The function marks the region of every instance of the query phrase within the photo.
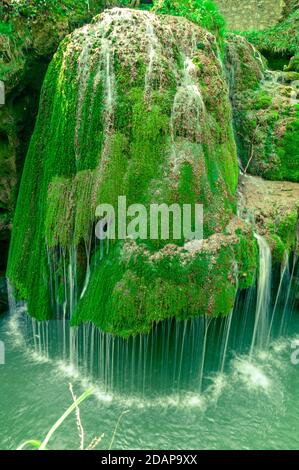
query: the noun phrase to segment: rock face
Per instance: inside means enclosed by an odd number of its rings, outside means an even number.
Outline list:
[[[255,48],[243,38],[231,35],[228,39],[226,62],[231,84],[231,95],[234,111],[234,119],[239,158],[245,171],[272,180],[287,180],[299,182],[299,76],[296,72],[271,71],[267,70],[265,61]]]
[[[299,184],[285,181],[268,181],[258,177],[246,175],[241,178],[240,185],[240,211],[245,219],[249,219],[253,223],[255,231],[266,238],[271,247],[274,261],[283,262],[286,254],[297,253],[299,249],[298,241],[299,229],[298,219],[299,203]]]
[[[250,229],[235,218],[238,170],[228,89],[215,39],[211,34],[184,19],[125,9],[112,9],[95,18],[92,24],[76,31],[63,41],[48,70],[40,102],[39,115],[25,164],[17,208],[9,261],[8,274],[19,296],[27,300],[30,313],[38,319],[49,318],[53,313],[67,310],[75,323],[90,320],[104,330],[125,336],[150,329],[153,322],[172,316],[182,317],[204,314],[220,315],[229,313],[233,305],[238,284],[246,286],[255,266],[256,248]],[[152,203],[202,203],[204,207],[204,235],[207,240],[203,245],[195,246],[183,237],[179,240],[116,240],[106,255],[92,240],[95,221],[95,208],[100,203],[108,203],[116,207],[118,196],[126,194],[128,204],[142,204],[148,209]]]

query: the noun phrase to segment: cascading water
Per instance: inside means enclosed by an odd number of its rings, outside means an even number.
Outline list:
[[[299,103],[299,80],[293,80],[288,78],[288,72],[279,71],[267,70],[264,78],[262,82],[265,89],[269,91],[273,94],[277,93],[282,86],[288,88],[284,92],[286,96],[289,96],[289,100],[291,105],[295,105]]]
[[[201,133],[203,128],[202,124],[205,116],[205,105],[199,88],[195,77],[194,76],[195,67],[190,57],[182,56],[183,66],[182,77],[180,85],[179,85],[174,99],[170,123],[171,123],[171,134],[173,142],[175,141],[176,132],[176,128],[179,128],[188,122],[189,126],[193,129],[194,134]],[[192,121],[190,125],[190,120]]]
[[[165,394],[187,390],[201,392],[211,383],[211,378],[225,372],[234,354],[249,353],[249,361],[253,360],[256,348],[262,349],[269,344],[269,340],[282,333],[282,326],[291,318],[294,302],[294,294],[291,289],[287,292],[282,288],[287,281],[291,283],[298,269],[297,259],[294,260],[291,276],[286,276],[287,268],[283,266],[275,297],[271,300],[271,254],[269,246],[263,238],[256,234],[260,252],[259,273],[257,277],[257,285],[238,295],[234,310],[227,318],[198,317],[183,321],[172,319],[154,325],[150,335],[140,335],[126,339],[117,337],[101,332],[93,325],[88,323],[72,329],[65,315],[55,320],[41,323],[27,317],[24,338],[29,348],[33,348],[35,354],[42,357],[63,360],[84,376],[91,376],[107,392],[121,392],[125,394]],[[10,291],[10,313],[22,323],[26,309],[25,305],[17,305]],[[74,290],[71,283],[70,296]]]
[[[259,271],[257,291],[257,301],[254,327],[250,352],[251,357],[255,346],[261,347],[265,345],[268,336],[269,328],[270,303],[271,299],[271,274],[272,268],[271,251],[269,246],[264,238],[257,234],[255,234],[258,243],[260,256],[259,257]]]
[[[145,76],[145,94],[148,94],[150,92],[154,63],[158,47],[159,47],[159,42],[157,37],[154,31],[153,22],[152,24],[151,18],[149,18],[147,26],[146,33],[148,39],[149,45],[149,59],[147,69]]]

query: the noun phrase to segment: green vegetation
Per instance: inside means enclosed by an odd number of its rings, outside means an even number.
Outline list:
[[[267,224],[268,238],[272,251],[273,260],[280,263],[284,262],[286,253],[289,254],[296,250],[297,240],[296,235],[298,219],[298,214],[299,204],[298,209],[293,211],[289,210],[284,214],[280,214]]]
[[[263,53],[277,53],[288,56],[292,56],[298,53],[299,47],[299,9],[297,9],[281,22],[267,30],[248,32],[242,34]]]
[[[105,2],[101,0],[28,0],[12,0],[9,2],[1,2],[0,9],[0,18],[6,18],[4,17],[15,18],[20,16],[33,19],[39,15],[56,14],[67,16],[67,15],[77,13],[75,14],[81,15],[89,12],[98,11],[99,7],[102,8],[105,6]]]
[[[72,391],[72,387],[70,384],[70,389],[72,393],[73,399],[73,403],[69,407],[50,429],[47,435],[43,441],[35,440],[29,440],[20,445],[17,450],[23,450],[29,446],[35,448],[39,450],[48,450],[47,446],[50,440],[57,430],[63,423],[68,417],[70,415],[75,411],[77,416],[77,425],[80,424],[79,430],[82,432],[83,429],[81,423],[79,409],[80,404],[93,394],[93,389],[89,389],[84,392],[79,398],[76,398]],[[101,441],[98,439],[98,443]]]
[[[296,101],[296,88],[297,72],[277,72],[273,79],[271,73],[267,72],[264,59],[248,42],[239,36],[228,35],[226,39],[226,65],[230,78],[231,94],[234,111],[234,125],[239,157],[245,170],[254,175],[258,175],[271,180],[282,180],[299,181],[298,124],[298,105]],[[263,76],[266,80],[262,81]]]
[[[154,3],[154,11],[157,13],[167,14],[175,16],[182,16],[195,23],[211,31],[219,37],[223,37],[225,26],[225,22],[216,5],[212,0],[182,0],[178,1],[174,0],[156,0]]]

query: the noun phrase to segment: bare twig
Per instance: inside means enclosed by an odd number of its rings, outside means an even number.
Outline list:
[[[94,438],[86,449],[87,450],[94,450],[102,440],[104,436],[104,432],[101,436]]]
[[[250,157],[247,163],[246,167],[244,171],[244,175],[246,175],[248,169],[254,156],[254,149],[255,137],[257,132],[259,128],[259,126],[257,126],[255,130],[252,138],[251,147],[251,152]]]
[[[111,450],[115,439],[116,433],[118,429],[120,422],[122,418],[125,414],[129,413],[129,410],[125,410],[124,413],[123,411],[119,417],[114,430],[112,438],[110,443],[109,450]]]
[[[77,398],[75,394],[74,393],[72,384],[70,382],[69,387],[69,389],[73,399],[73,401],[75,405],[76,419],[77,427],[79,435],[80,443],[80,450],[84,450],[84,429],[82,423],[80,414],[80,410],[77,404],[76,405],[77,399]]]

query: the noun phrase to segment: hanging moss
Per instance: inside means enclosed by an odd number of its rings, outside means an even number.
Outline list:
[[[253,235],[242,223],[238,222],[232,233],[220,236],[216,235],[202,244],[194,242],[181,248],[169,245],[158,252],[151,253],[144,245],[128,242],[122,248],[119,244],[113,248],[113,255],[98,263],[98,267],[85,295],[78,305],[72,321],[74,325],[91,320],[102,330],[126,337],[142,332],[147,333],[151,328],[152,324],[174,316],[180,319],[186,319],[193,316],[206,315],[220,316],[230,314],[234,304],[237,288],[248,288],[253,282],[258,260],[258,250]]]

